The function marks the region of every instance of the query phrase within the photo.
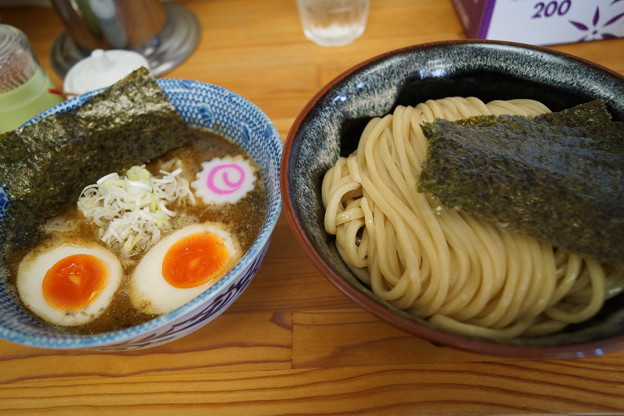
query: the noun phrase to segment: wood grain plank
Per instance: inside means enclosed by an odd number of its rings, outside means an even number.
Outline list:
[[[247,290],[221,317],[181,340],[148,350],[119,353],[42,350],[0,341],[0,415],[105,415],[152,416],[176,414],[193,415],[324,415],[591,414],[624,414],[624,350],[598,357],[564,361],[534,361],[482,355],[437,346],[407,334],[360,309],[320,273],[297,244],[283,214],[278,223],[265,262]],[[336,76],[360,62],[393,49],[421,43],[466,38],[450,0],[372,0],[368,28],[358,41],[343,48],[324,48],[309,42],[302,33],[294,0],[190,0],[177,2],[194,12],[203,28],[197,51],[165,77],[192,79],[219,85],[247,97],[269,115],[284,140],[296,117],[311,97]],[[49,53],[53,43],[65,27],[50,7],[0,8],[0,22],[12,24],[26,32],[40,61],[58,87],[63,82],[52,70]],[[549,46],[624,73],[624,38],[606,41]]]
[[[89,414],[105,414],[109,412],[131,412],[135,414],[167,414],[173,407],[190,415],[208,411],[221,415],[248,414],[258,415],[281,414],[329,415],[346,414],[386,415],[427,413],[432,414],[481,414],[564,413],[569,414],[616,413],[624,406],[621,387],[623,372],[622,362],[605,375],[602,366],[592,366],[592,360],[587,360],[581,377],[575,365],[568,362],[547,362],[536,368],[533,362],[519,361],[511,363],[464,363],[391,366],[362,366],[288,371],[282,370],[223,372],[209,372],[198,374],[139,375],[117,378],[75,377],[53,382],[43,380],[18,382],[0,388],[0,407],[7,410],[52,411],[58,414],[75,415],[88,410]],[[603,388],[599,379],[607,380],[615,387],[610,391]],[[544,381],[544,372],[558,377]]]
[[[145,350],[113,353],[81,350],[45,350],[19,346],[3,341],[0,345],[3,353],[0,359],[0,385],[12,384],[22,380],[44,380],[83,377],[109,377],[116,378],[145,373],[223,371],[270,369],[287,369],[292,367],[291,338],[291,317],[289,313],[255,312],[257,313],[227,313],[181,340]]]
[[[296,312],[293,316],[293,368],[312,368],[332,366],[350,366],[364,364],[369,365],[406,365],[435,362],[490,361],[503,361],[513,359],[506,357],[496,357],[462,351],[437,345],[409,334],[387,323],[383,322],[361,309],[319,310]]]

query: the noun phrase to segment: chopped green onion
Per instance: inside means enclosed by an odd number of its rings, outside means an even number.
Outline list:
[[[123,177],[116,173],[111,173],[99,179],[96,183],[84,188],[78,200],[78,207],[87,219],[99,227],[98,234],[102,241],[108,245],[119,244],[126,256],[132,256],[153,245],[160,239],[161,231],[168,231],[172,226],[170,219],[177,215],[175,209],[186,204],[195,205],[195,200],[187,180],[181,177],[182,169],[178,168],[171,172],[160,170],[161,177],[155,177],[143,166],[132,166]]]

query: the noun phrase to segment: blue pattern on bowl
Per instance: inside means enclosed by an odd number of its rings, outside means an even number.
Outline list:
[[[175,340],[200,328],[218,316],[230,306],[247,287],[257,272],[269,246],[270,237],[279,217],[282,207],[279,184],[279,174],[282,149],[282,139],[270,119],[256,106],[245,98],[218,86],[195,81],[172,79],[159,79],[158,83],[186,122],[191,125],[207,128],[227,136],[243,147],[261,168],[268,199],[268,210],[267,217],[257,238],[238,264],[223,278],[199,296],[176,310],[140,325],[117,331],[94,335],[68,335],[38,321],[25,311],[4,279],[0,279],[0,338],[20,344],[43,348],[66,349],[87,348],[110,351],[131,350],[151,347]],[[36,116],[30,122],[54,113],[66,111],[81,105],[98,90],[66,101]],[[0,219],[4,214],[8,200],[5,192],[0,187]]]

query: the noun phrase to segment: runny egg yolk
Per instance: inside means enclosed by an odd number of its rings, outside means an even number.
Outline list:
[[[135,308],[144,313],[158,315],[170,312],[198,296],[227,275],[241,257],[242,251],[236,238],[224,224],[212,222],[187,225],[163,238],[146,253],[134,269],[129,284],[128,295]]]
[[[70,243],[66,242],[36,247],[24,256],[18,267],[16,283],[18,294],[25,307],[41,318],[53,324],[64,326],[75,326],[85,324],[102,315],[110,305],[121,284],[123,271],[120,262],[112,252],[97,244],[77,240]]]
[[[210,281],[216,276],[220,276],[221,272],[228,263],[231,255],[222,238],[215,234],[208,232],[199,232],[183,237],[170,247],[165,256],[162,263],[162,275],[169,284],[177,288],[192,288],[200,286]]]
[[[80,311],[90,304],[101,294],[108,282],[108,269],[105,263],[95,256],[86,254],[76,254],[64,258],[54,264],[46,273],[42,283],[43,297],[50,306],[59,311]]]

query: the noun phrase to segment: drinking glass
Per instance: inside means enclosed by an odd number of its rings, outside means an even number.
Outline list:
[[[297,0],[297,4],[304,34],[310,40],[322,46],[343,46],[353,42],[363,34],[366,28],[369,6],[369,0]]]

